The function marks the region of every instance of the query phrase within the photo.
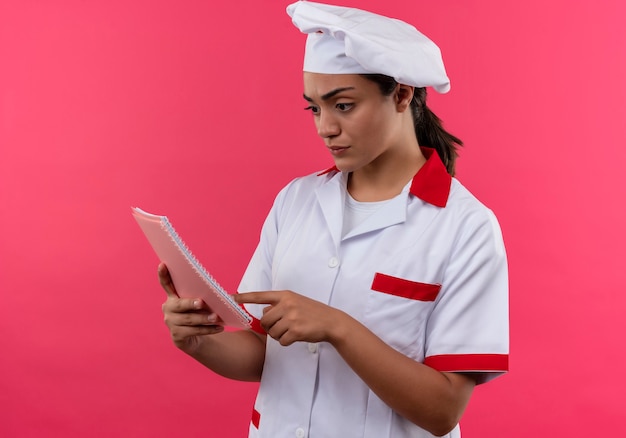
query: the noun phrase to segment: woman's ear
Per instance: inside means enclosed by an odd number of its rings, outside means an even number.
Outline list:
[[[410,105],[413,98],[414,92],[414,87],[403,84],[397,84],[395,92],[395,99],[396,105],[398,112],[404,112]]]

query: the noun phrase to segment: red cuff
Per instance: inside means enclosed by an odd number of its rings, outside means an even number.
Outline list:
[[[502,354],[452,354],[448,355],[440,355],[430,356],[425,359],[424,364],[441,372],[504,372],[508,371],[508,355]]]
[[[252,320],[250,328],[255,332],[263,335],[267,335],[266,334],[265,330],[261,327],[260,320],[252,316]]]

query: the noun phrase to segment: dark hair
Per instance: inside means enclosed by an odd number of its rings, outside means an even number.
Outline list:
[[[441,120],[427,107],[426,102],[427,94],[425,88],[415,88],[413,98],[411,103],[411,107],[417,140],[420,145],[434,148],[437,152],[448,172],[453,177],[455,173],[455,161],[458,156],[457,150],[459,146],[464,145],[460,139],[444,130]],[[392,94],[398,84],[392,77],[380,74],[362,74],[365,78],[377,83],[383,95],[388,96]]]

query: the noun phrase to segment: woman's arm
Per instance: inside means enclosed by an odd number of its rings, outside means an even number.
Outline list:
[[[261,320],[261,325],[269,335],[285,346],[298,341],[311,342],[329,342],[363,381],[392,409],[417,425],[437,436],[445,435],[457,425],[472,393],[475,383],[471,377],[460,374],[439,372],[402,354],[386,344],[363,325],[342,311],[290,291],[247,293],[236,295],[236,300],[241,303],[269,304]]]
[[[476,381],[470,376],[456,373],[442,373],[408,357],[389,346],[360,323],[344,313],[341,317],[336,318],[337,323],[331,331],[329,341],[346,362],[377,395],[396,412],[436,436],[446,435],[458,424],[471,396]]]
[[[198,348],[188,354],[211,370],[220,375],[231,379],[243,381],[260,381],[264,361],[265,349],[265,341],[262,336],[247,330],[231,332],[224,332],[214,335],[200,337]]]
[[[159,269],[159,279],[168,296],[162,307],[165,322],[169,329],[173,341],[176,346],[216,373],[228,378],[245,381],[259,381],[262,373],[265,353],[265,336],[259,335],[251,331],[224,332],[224,327],[216,314],[200,299],[179,298],[165,264],[160,264]]]

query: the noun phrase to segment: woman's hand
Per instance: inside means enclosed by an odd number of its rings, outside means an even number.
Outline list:
[[[181,298],[177,295],[174,285],[165,264],[161,263],[158,268],[159,281],[167,294],[167,299],[162,306],[165,321],[175,345],[182,350],[190,354],[194,353],[200,347],[200,337],[223,332],[224,328],[221,320],[201,299]]]
[[[346,314],[325,304],[290,291],[268,291],[266,292],[253,292],[234,295],[235,300],[241,304],[246,303],[267,304],[260,322],[263,329],[283,346],[290,345],[295,342],[300,341],[315,343],[325,341],[330,343],[340,321]]]

